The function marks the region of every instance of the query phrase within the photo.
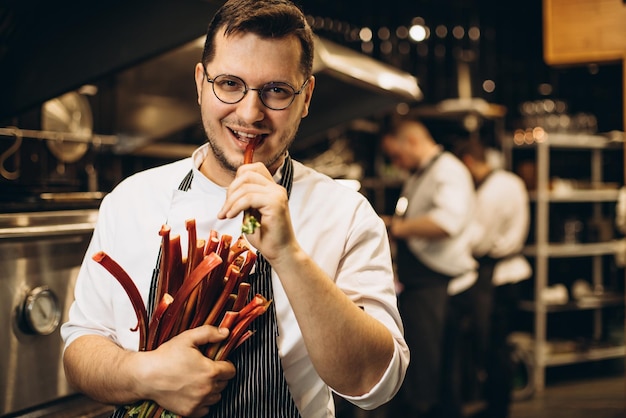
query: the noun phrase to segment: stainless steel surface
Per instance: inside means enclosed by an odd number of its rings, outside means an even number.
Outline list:
[[[75,235],[78,233],[91,233],[93,229],[94,224],[97,219],[97,210],[90,209],[88,210],[76,210],[41,212],[26,212],[20,213],[0,214],[0,243],[4,245],[5,239],[12,238],[26,239],[34,237],[39,237],[67,235]]]
[[[64,376],[61,358],[63,346],[56,321],[47,321],[47,315],[54,314],[56,304],[60,312],[60,323],[66,320],[73,295],[74,283],[92,233],[97,216],[97,210],[77,210],[56,212],[0,214],[0,316],[4,321],[0,337],[0,415],[23,410],[60,399],[73,393]],[[25,315],[39,308],[44,309],[28,322]],[[33,295],[45,295],[43,299],[33,305]]]
[[[335,74],[337,78],[342,79],[350,83],[357,84],[369,89],[378,91],[384,95],[393,95],[410,102],[421,100],[423,96],[418,84],[418,80],[413,76],[395,67],[377,60],[354,50],[320,37],[315,37],[315,55],[313,73],[324,71]]]

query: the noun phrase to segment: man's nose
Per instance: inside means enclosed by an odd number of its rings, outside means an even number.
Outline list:
[[[265,116],[265,112],[267,109],[261,100],[261,98],[258,91],[254,90],[248,90],[244,97],[237,105],[237,114],[246,121],[250,123],[262,120]]]

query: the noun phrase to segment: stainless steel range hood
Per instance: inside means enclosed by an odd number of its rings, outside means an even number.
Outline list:
[[[356,119],[377,115],[391,111],[400,103],[412,103],[420,101],[423,97],[416,78],[410,74],[358,52],[325,39],[316,37],[314,71],[317,81],[309,116],[302,121],[298,139],[293,147],[305,148],[320,137],[324,137],[328,129],[344,126]]]
[[[188,155],[195,145],[182,145],[176,140],[180,138],[179,132],[200,125],[199,112],[196,102],[193,74],[195,63],[200,60],[204,41],[204,37],[119,73],[116,78],[116,101],[115,112],[119,142],[116,152],[143,155],[178,156]],[[356,119],[370,116],[389,111],[402,102],[413,103],[423,98],[415,77],[396,68],[317,36],[314,71],[317,81],[309,116],[303,120],[295,147],[304,149],[324,137],[329,129],[346,125]]]

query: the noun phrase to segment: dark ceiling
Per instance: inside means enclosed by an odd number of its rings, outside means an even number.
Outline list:
[[[47,100],[113,72],[119,71],[146,59],[165,52],[201,36],[205,29],[209,18],[222,2],[197,0],[157,1],[137,0],[133,1],[111,0],[89,3],[73,0],[4,0],[0,5],[0,91],[3,98],[0,102],[0,119],[29,109]]]
[[[473,49],[476,54],[472,75],[476,84],[474,94],[492,103],[502,104],[508,108],[507,123],[510,128],[515,126],[519,115],[518,108],[525,101],[552,98],[567,101],[571,113],[584,112],[593,114],[598,118],[598,131],[623,130],[623,76],[621,63],[556,68],[547,66],[543,59],[543,37],[542,0],[530,0],[519,2],[496,0],[363,0],[356,8],[349,2],[337,2],[333,0],[301,0],[305,10],[312,15],[336,19],[358,27],[369,26],[376,32],[381,27],[391,28],[392,33],[398,26],[408,26],[414,17],[421,17],[429,28],[433,29],[440,25],[450,28],[460,26],[466,30],[472,26],[480,26],[481,40],[469,46],[466,40],[457,41],[449,33],[444,41],[433,36],[421,46],[415,46],[408,55],[384,54],[375,48],[372,54],[377,58],[391,63],[417,76],[427,103],[435,103],[456,96],[456,49]],[[490,79],[496,82],[496,90],[488,94],[480,88],[480,81]],[[353,42],[353,48],[360,48],[359,42]],[[333,31],[317,29],[323,34]],[[552,90],[548,93],[544,92],[546,87]]]

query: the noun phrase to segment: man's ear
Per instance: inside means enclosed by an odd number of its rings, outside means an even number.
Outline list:
[[[304,92],[305,96],[305,99],[301,117],[303,118],[307,116],[309,112],[309,108],[312,100],[312,95],[314,90],[315,84],[315,78],[314,76],[310,76],[310,77]]]
[[[204,67],[202,63],[197,63],[195,67],[194,77],[195,79],[197,94],[197,101],[198,105],[201,105],[202,99],[202,93],[204,86],[204,81],[206,76],[204,71]]]

